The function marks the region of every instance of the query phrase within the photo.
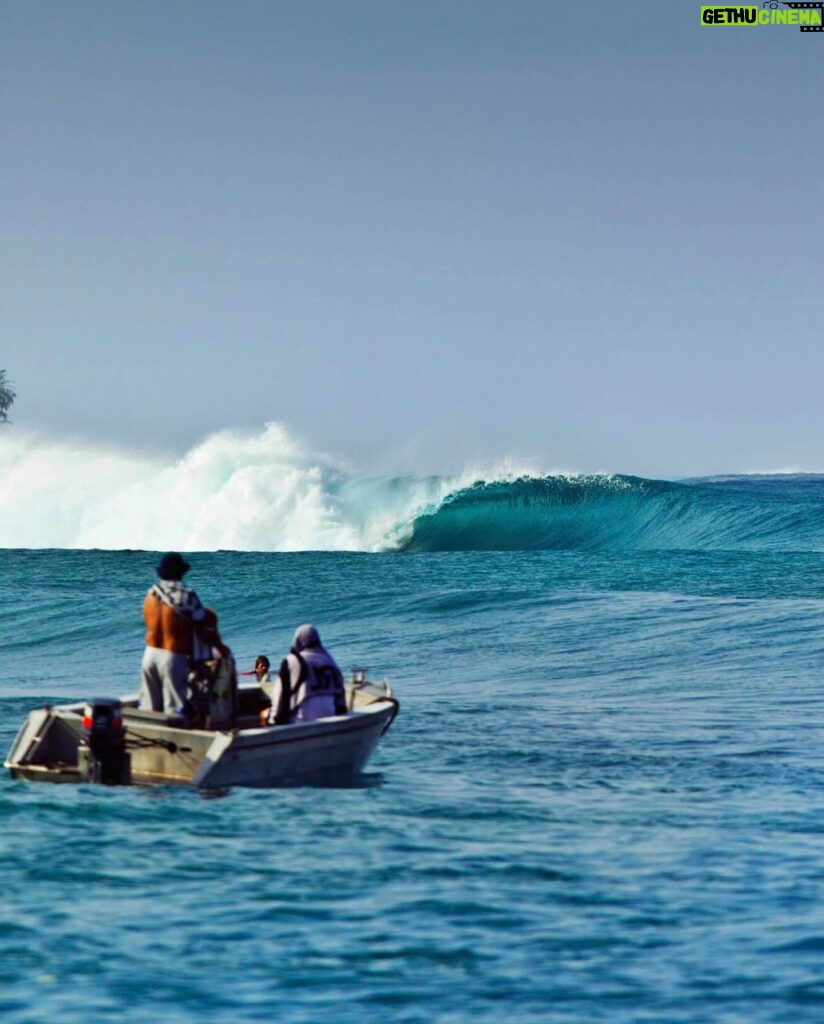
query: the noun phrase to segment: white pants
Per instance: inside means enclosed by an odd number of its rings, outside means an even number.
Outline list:
[[[187,699],[187,687],[189,668],[189,659],[187,655],[175,653],[152,647],[146,647],[141,666],[140,708],[171,713],[180,713]]]

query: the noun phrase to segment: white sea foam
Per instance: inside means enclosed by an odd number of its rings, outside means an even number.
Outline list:
[[[483,470],[474,466],[456,476],[365,478],[352,473],[331,457],[315,453],[294,439],[281,424],[272,423],[256,434],[221,432],[208,437],[178,459],[130,452],[82,442],[41,438],[14,428],[0,431],[0,547],[216,550],[382,550],[402,543],[416,514],[436,507],[448,494],[477,480],[508,479],[533,473],[511,462]]]

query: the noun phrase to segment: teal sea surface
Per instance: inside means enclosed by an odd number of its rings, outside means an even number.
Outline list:
[[[312,620],[343,667],[362,665],[393,684],[402,711],[362,776],[338,787],[204,793],[185,788],[115,788],[0,781],[0,1018],[7,1024],[55,1022],[498,1022],[819,1022],[824,1012],[824,477],[794,475],[667,482],[615,477],[521,479],[461,487],[386,533],[385,551],[193,551],[188,581],[219,614],[222,633],[245,670],[259,652],[280,659],[297,624]],[[5,546],[0,556],[0,744],[7,751],[29,707],[137,689],[143,636],[140,606],[158,558],[152,551]]]

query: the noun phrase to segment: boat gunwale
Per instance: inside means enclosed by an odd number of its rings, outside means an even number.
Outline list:
[[[371,728],[380,723],[369,721],[374,717],[381,716],[388,710],[394,710],[398,703],[392,698],[378,700],[364,708],[348,711],[346,715],[325,717],[305,722],[298,722],[272,726],[259,726],[250,728],[230,730],[236,739],[271,737],[268,742],[254,743],[243,742],[239,745],[244,749],[254,749],[259,746],[268,746],[275,742],[297,742],[329,733],[339,735]],[[385,707],[376,707],[379,703]]]

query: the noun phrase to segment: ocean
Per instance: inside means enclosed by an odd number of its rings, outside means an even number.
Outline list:
[[[819,1022],[824,1016],[824,797],[822,646],[824,639],[824,477],[795,474],[670,481],[611,475],[468,472],[461,477],[359,479],[328,461],[310,459],[273,429],[267,439],[219,436],[174,462],[41,443],[7,433],[0,449],[0,744],[5,752],[31,706],[136,690],[142,649],[141,602],[161,549],[180,548],[193,564],[187,580],[213,608],[242,669],[260,652],[279,660],[297,623],[313,621],[342,666],[367,665],[371,678],[391,680],[401,713],[361,777],[339,787],[205,793],[183,788],[115,788],[0,781],[0,1019],[9,1024],[56,1022],[498,1022]]]

